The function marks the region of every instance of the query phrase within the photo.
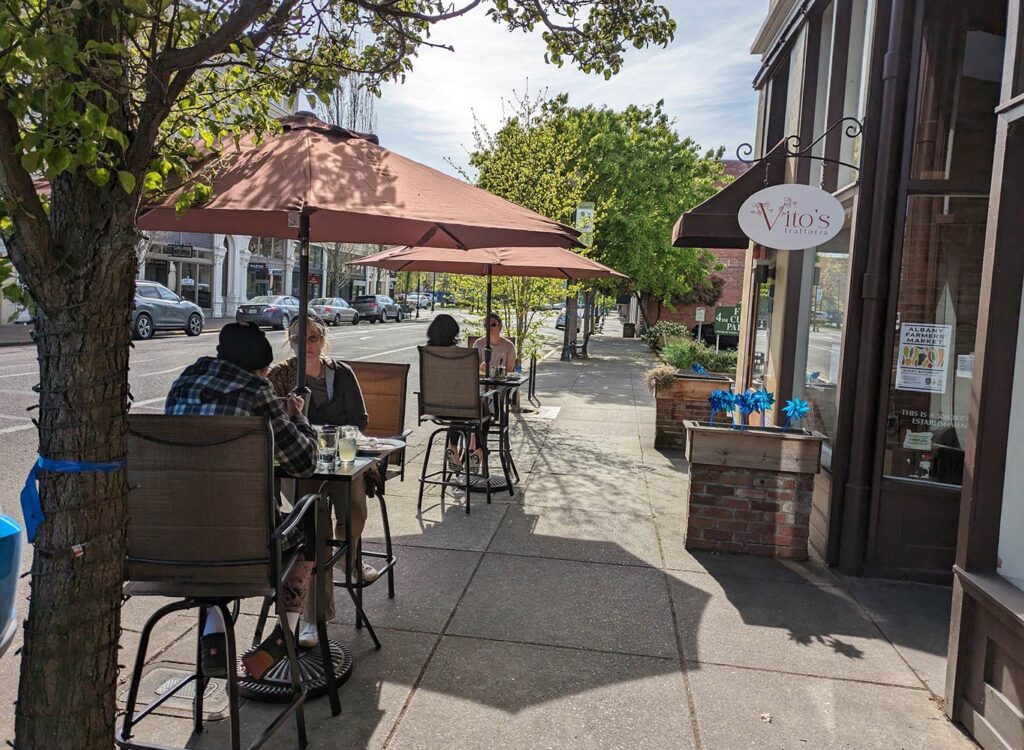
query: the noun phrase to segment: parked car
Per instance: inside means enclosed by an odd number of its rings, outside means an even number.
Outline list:
[[[325,324],[337,326],[343,322],[358,325],[360,318],[359,313],[350,306],[348,302],[340,298],[317,298],[309,302],[309,308],[323,320]]]
[[[14,324],[25,325],[30,325],[33,321],[33,317],[27,308],[23,307],[19,307],[16,317],[13,322]]]
[[[17,586],[21,569],[21,540],[23,532],[19,524],[0,510],[0,657],[6,652],[17,632],[19,621],[16,610],[17,596]]]
[[[194,303],[186,300],[159,283],[148,281],[137,281],[132,316],[132,330],[135,337],[142,340],[150,339],[156,330],[184,330],[188,336],[197,336],[202,332],[205,321],[202,309]]]
[[[389,318],[399,322],[405,317],[400,305],[391,298],[385,295],[363,295],[354,298],[351,304],[361,317],[366,319],[373,323],[380,322],[385,324]]]
[[[556,329],[563,330],[566,328],[567,313],[564,311],[560,313],[556,322]],[[584,318],[585,312],[581,307],[577,311],[576,324],[577,332],[581,330],[583,318]]]
[[[270,326],[279,330],[286,328],[299,314],[299,301],[296,297],[281,295],[266,295],[254,297],[238,307],[236,314],[236,322],[246,322],[253,323],[259,326]]]

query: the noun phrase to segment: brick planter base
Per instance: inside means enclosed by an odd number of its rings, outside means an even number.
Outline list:
[[[706,423],[710,418],[710,405],[708,400],[713,390],[727,390],[733,384],[732,380],[722,375],[713,375],[708,377],[680,374],[670,386],[656,388],[656,418],[655,447],[661,449],[684,449],[686,442],[686,430],[683,422],[689,420]]]
[[[750,428],[740,431],[687,422],[687,458],[690,462],[686,548],[727,552],[804,561],[808,558],[809,524],[815,475],[820,467],[820,453],[823,436],[817,433],[795,432],[784,433],[777,429]]]

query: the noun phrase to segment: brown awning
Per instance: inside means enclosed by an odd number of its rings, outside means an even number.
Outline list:
[[[743,203],[752,195],[765,187],[780,184],[784,181],[783,159],[767,166],[768,179],[766,183],[766,167],[759,164],[747,171],[706,201],[680,216],[673,229],[672,245],[676,247],[724,248],[746,249],[750,241],[740,228],[738,221],[738,213]],[[772,151],[784,146],[781,141]]]

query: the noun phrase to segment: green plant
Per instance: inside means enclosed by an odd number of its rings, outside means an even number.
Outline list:
[[[677,368],[670,364],[666,363],[662,363],[645,371],[643,377],[649,389],[654,392],[659,388],[665,388],[671,385],[675,378],[678,372]]]
[[[732,351],[717,351],[713,348],[702,343],[689,338],[679,338],[669,342],[662,351],[662,358],[672,366],[683,372],[690,372],[693,364],[703,365],[709,372],[722,373],[734,376],[737,365],[737,353]]]
[[[646,329],[642,336],[645,341],[653,351],[661,351],[671,339],[689,337],[689,332],[685,326],[679,323],[670,321],[661,321]]]

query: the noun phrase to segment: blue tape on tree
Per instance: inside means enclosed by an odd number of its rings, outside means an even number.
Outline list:
[[[109,473],[125,467],[125,458],[107,462],[95,462],[48,459],[40,455],[29,473],[21,495],[21,502],[27,538],[32,544],[38,527],[45,519],[37,484],[39,470],[63,473]]]

